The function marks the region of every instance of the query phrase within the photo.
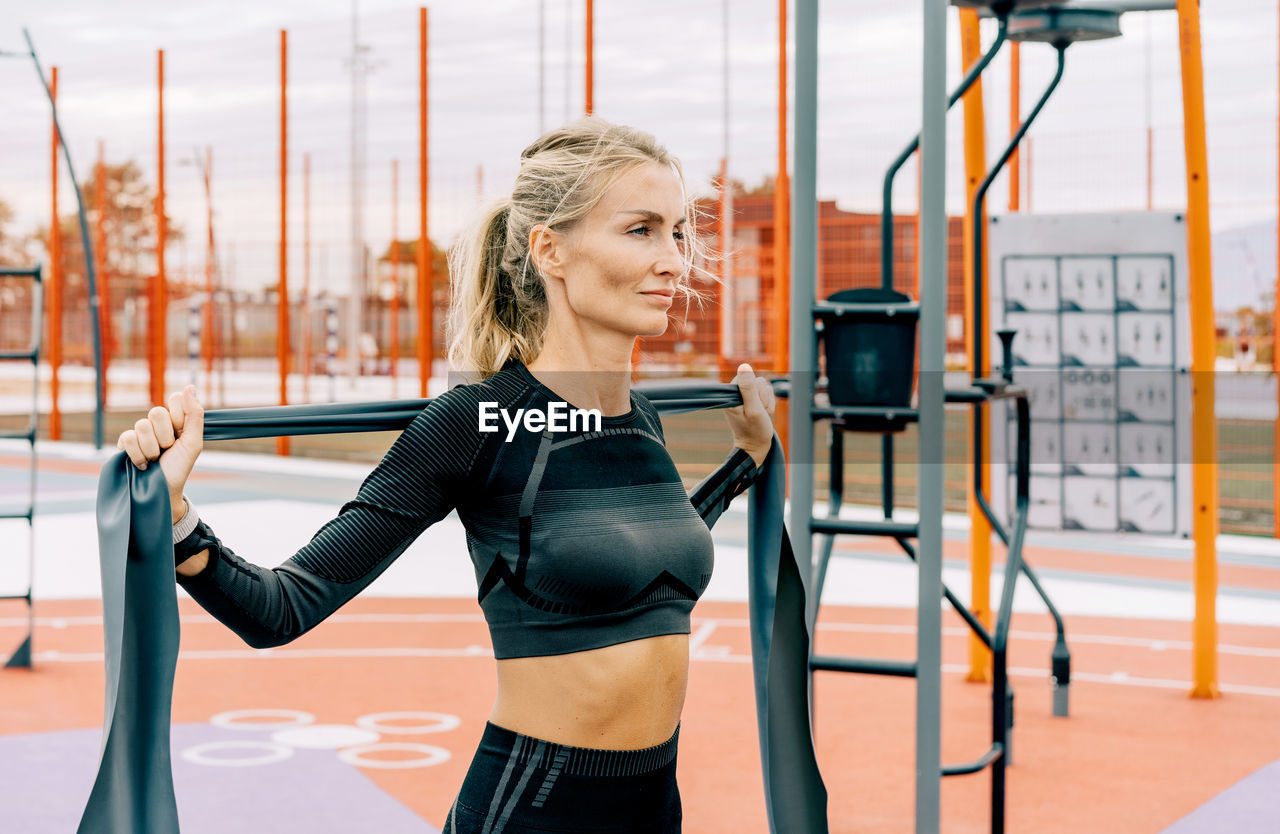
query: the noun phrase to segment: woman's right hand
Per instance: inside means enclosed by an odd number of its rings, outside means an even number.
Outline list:
[[[194,385],[188,385],[179,393],[172,393],[168,399],[169,407],[157,406],[152,408],[146,417],[137,421],[133,429],[127,430],[120,435],[117,445],[139,469],[146,469],[150,462],[158,460],[166,478],[172,506],[177,509],[181,504],[185,484],[203,447],[204,410],[196,397]]]

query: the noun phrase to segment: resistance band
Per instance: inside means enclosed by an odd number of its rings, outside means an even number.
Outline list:
[[[170,754],[171,704],[180,633],[173,559],[171,511],[167,485],[160,466],[139,470],[122,451],[108,459],[101,470],[97,502],[97,519],[102,580],[106,678],[104,724],[99,769],[78,829],[79,834],[176,834],[179,830]],[[804,613],[809,571],[797,565],[784,524],[785,458],[776,433],[769,454],[749,495],[749,618],[760,749],[767,811],[772,833],[826,834],[826,791],[817,766],[810,725],[808,661],[810,638]],[[205,413],[204,440],[215,440],[405,429],[430,401],[414,399],[213,410]],[[641,383],[633,387],[651,400],[662,415],[742,405],[740,390],[732,383]]]

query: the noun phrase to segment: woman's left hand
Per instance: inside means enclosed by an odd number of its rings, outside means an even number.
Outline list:
[[[768,379],[757,376],[749,364],[742,363],[734,380],[739,387],[744,404],[724,410],[734,437],[734,446],[747,452],[758,466],[762,465],[771,447],[774,431],[772,416],[776,407],[776,398]]]

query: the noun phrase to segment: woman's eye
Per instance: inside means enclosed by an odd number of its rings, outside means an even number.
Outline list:
[[[638,232],[647,235],[652,231],[650,227],[643,225],[632,229],[628,232],[629,234]]]
[[[676,229],[673,233],[674,238],[679,241],[685,241],[685,234],[682,230]]]

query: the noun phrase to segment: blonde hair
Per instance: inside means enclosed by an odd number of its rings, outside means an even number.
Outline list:
[[[618,178],[639,164],[654,163],[671,169],[684,187],[683,173],[678,161],[648,133],[590,116],[546,133],[525,149],[511,195],[489,206],[470,230],[462,235],[449,252],[451,298],[446,331],[449,362],[454,369],[486,378],[498,372],[513,356],[525,363],[532,362],[540,352],[550,317],[545,281],[529,254],[530,230],[539,224],[564,233],[586,216]],[[718,280],[699,263],[714,257],[695,229],[698,207],[686,192],[687,224],[684,249],[685,269],[676,284],[677,294],[701,304],[703,297],[691,284],[692,275]]]

